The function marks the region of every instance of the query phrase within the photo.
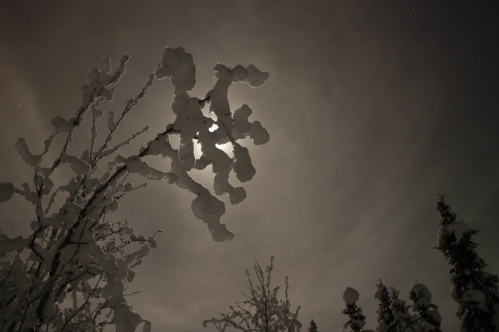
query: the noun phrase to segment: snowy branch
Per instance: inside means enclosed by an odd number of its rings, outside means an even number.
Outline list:
[[[119,201],[125,195],[146,185],[135,185],[127,180],[130,174],[137,174],[149,181],[155,180],[173,184],[194,194],[192,208],[194,215],[205,223],[215,241],[227,241],[234,236],[220,220],[225,211],[224,202],[215,196],[227,194],[232,205],[238,203],[246,197],[245,189],[229,185],[229,175],[233,171],[241,182],[250,180],[255,173],[247,148],[242,147],[237,141],[249,136],[257,144],[268,142],[268,134],[258,121],[249,122],[238,115],[240,111],[231,112],[227,97],[229,86],[235,82],[242,82],[254,87],[260,86],[268,77],[268,73],[259,71],[255,66],[229,68],[219,64],[215,67],[217,80],[213,89],[202,100],[188,95],[194,87],[196,71],[192,56],[181,48],[166,48],[162,60],[136,95],[128,101],[116,119],[113,111],[109,111],[106,120],[100,104],[113,101],[117,83],[123,75],[130,56],[123,56],[113,73],[110,58],[105,57],[87,77],[88,83],[81,88],[82,101],[74,117],[68,119],[58,116],[52,120],[53,133],[45,140],[42,153],[33,153],[25,139],[20,138],[14,146],[24,162],[33,168],[32,184],[23,183],[20,187],[8,182],[0,182],[0,202],[7,202],[16,193],[34,206],[34,219],[30,224],[32,232],[28,237],[11,238],[0,232],[0,286],[0,331],[64,331],[102,331],[108,325],[114,325],[117,331],[133,331],[143,321],[145,331],[149,331],[151,324],[140,317],[126,301],[126,285],[133,281],[135,274],[133,270],[156,244],[155,234],[147,238],[136,234],[126,221],[108,221],[108,217],[119,208]],[[155,82],[168,76],[174,89],[173,113],[177,117],[136,153],[128,156],[121,155],[122,148],[147,132],[148,127],[137,131],[121,142],[114,142],[114,135],[121,125],[123,120],[146,96]],[[213,191],[196,182],[189,172],[193,169],[202,169],[210,164],[215,175]],[[83,121],[90,121],[88,150],[78,155],[74,143],[82,132]],[[146,159],[151,156],[161,156],[171,161],[170,170],[159,170],[149,165]],[[72,172],[70,178],[62,184],[57,171],[66,164]],[[230,157],[217,146],[230,141],[234,149],[234,156]],[[170,135],[179,135],[181,144],[176,150],[170,144]],[[193,149],[193,138],[200,144],[202,155],[196,160]],[[97,128],[108,128],[103,140],[99,141]],[[54,141],[60,135],[64,136],[62,144],[58,149]],[[202,110],[209,102],[211,115]]]

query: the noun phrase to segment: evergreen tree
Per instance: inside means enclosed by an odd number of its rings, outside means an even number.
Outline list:
[[[416,283],[410,291],[410,298],[413,302],[412,311],[418,314],[418,323],[424,332],[441,332],[440,326],[441,324],[441,317],[438,311],[438,306],[431,303],[432,296],[430,292],[426,286],[420,283]]]
[[[399,291],[392,287],[390,287],[389,290],[390,294],[391,302],[390,308],[394,317],[392,323],[388,327],[388,331],[401,332],[420,331],[419,326],[412,316],[408,310],[410,306],[405,304],[407,303],[403,300],[398,298]]]
[[[499,309],[498,286],[498,277],[485,271],[486,263],[478,255],[475,250],[478,245],[470,239],[479,231],[471,229],[464,221],[457,221],[457,215],[451,211],[449,205],[445,203],[443,195],[438,195],[436,209],[439,214],[438,248],[453,267],[449,270],[452,284],[452,296],[459,305],[457,315],[461,322],[460,332],[486,332],[499,331]]]
[[[346,304],[347,308],[343,310],[343,313],[349,316],[349,320],[344,324],[344,328],[350,327],[353,332],[361,332],[362,328],[365,324],[365,316],[363,315],[361,307],[357,306],[356,302],[358,301],[359,297],[359,293],[354,289],[347,287],[343,295],[343,298]]]
[[[377,321],[378,325],[376,329],[377,332],[387,332],[392,331],[387,328],[391,325],[394,320],[394,317],[391,309],[391,305],[392,301],[388,290],[386,286],[381,282],[375,286],[377,286],[377,290],[375,294],[375,298],[379,300],[378,309],[377,311],[378,315]]]
[[[312,319],[310,323],[310,328],[309,326],[308,332],[318,332],[317,326],[313,319]]]

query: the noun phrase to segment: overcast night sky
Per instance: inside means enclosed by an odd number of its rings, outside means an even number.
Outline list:
[[[375,284],[380,281],[401,291],[400,298],[408,300],[408,291],[417,279],[429,288],[443,318],[443,331],[457,331],[456,304],[451,298],[447,261],[436,249],[437,217],[434,207],[436,193],[445,193],[446,200],[461,219],[482,232],[475,236],[480,256],[489,264],[488,272],[498,274],[497,240],[499,236],[499,117],[498,106],[499,72],[499,12],[484,2],[427,1],[215,0],[142,0],[76,1],[2,0],[0,6],[0,180],[20,184],[33,176],[13,148],[18,137],[24,137],[36,152],[51,131],[50,120],[56,116],[72,117],[80,104],[80,87],[89,71],[107,54],[116,65],[121,55],[131,53],[126,75],[118,86],[117,109],[140,89],[161,58],[165,47],[183,47],[195,57],[198,85],[192,95],[202,98],[214,83],[213,68],[217,62],[230,66],[252,64],[270,73],[269,81],[257,90],[237,83],[229,92],[233,110],[246,103],[272,136],[268,145],[248,146],[257,173],[254,179],[244,185],[249,197],[239,205],[228,205],[223,221],[237,235],[229,242],[215,243],[203,223],[194,217],[190,209],[192,194],[165,183],[151,183],[144,191],[132,193],[123,200],[116,218],[128,219],[140,234],[150,234],[162,228],[157,247],[136,270],[137,276],[130,290],[141,292],[128,298],[136,311],[153,323],[153,331],[215,331],[214,327],[202,328],[202,321],[227,311],[245,292],[245,270],[252,268],[255,257],[263,266],[275,255],[274,284],[284,286],[284,275],[289,275],[291,304],[302,306],[299,317],[306,331],[311,318],[315,320],[320,331],[341,331],[344,322],[342,293],[347,286],[358,289],[368,328],[376,328]],[[173,119],[169,107],[173,94],[169,81],[157,82],[150,94],[123,126],[124,135],[151,125],[150,131],[137,144],[148,142]],[[25,234],[34,215],[32,207],[18,197],[0,206],[0,230],[10,235]]]

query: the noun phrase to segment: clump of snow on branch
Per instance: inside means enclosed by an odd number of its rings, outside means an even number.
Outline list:
[[[343,299],[347,305],[352,305],[356,303],[359,299],[359,293],[355,289],[348,287],[347,287],[344,292],[343,295]]]
[[[245,105],[239,108],[244,110],[232,112],[227,97],[229,86],[236,81],[255,87],[262,85],[269,75],[252,65],[245,67],[239,65],[231,69],[220,64],[215,67],[216,84],[202,99],[188,95],[196,83],[196,68],[191,54],[180,48],[166,48],[161,61],[137,94],[126,102],[121,111],[103,111],[101,105],[113,101],[117,84],[125,72],[130,55],[123,55],[114,71],[108,57],[103,58],[99,65],[87,75],[87,83],[81,87],[82,100],[74,116],[69,118],[58,116],[51,121],[53,132],[44,142],[42,152],[33,152],[24,138],[17,140],[15,148],[23,161],[34,169],[33,183],[17,185],[7,182],[0,182],[0,202],[7,202],[16,193],[34,206],[33,219],[30,224],[32,234],[27,237],[10,237],[0,232],[0,256],[6,259],[0,263],[0,301],[2,330],[103,331],[107,325],[114,325],[117,331],[134,331],[141,323],[145,332],[150,331],[151,324],[136,313],[126,300],[126,287],[135,277],[134,270],[157,244],[155,234],[147,237],[137,234],[127,221],[112,221],[112,212],[117,210],[122,197],[146,185],[136,185],[129,179],[136,175],[148,180],[163,181],[187,190],[193,194],[192,209],[194,216],[205,222],[214,241],[227,241],[234,236],[220,220],[225,212],[225,203],[215,195],[227,195],[231,204],[236,204],[245,199],[246,193],[243,187],[229,183],[230,172],[234,172],[240,182],[248,181],[256,174],[247,149],[237,142],[249,136],[257,146],[268,141],[268,134],[258,121],[249,121],[251,110]],[[175,118],[135,153],[126,154],[123,148],[148,131],[149,127],[137,130],[122,141],[116,141],[115,135],[122,122],[146,95],[155,81],[168,77],[173,85],[174,97],[172,108]],[[214,175],[213,190],[205,188],[192,177],[190,170],[212,167]],[[84,129],[84,121],[90,126],[88,150],[77,152],[74,143]],[[151,156],[160,156],[170,160],[170,169],[162,170],[152,167],[147,160]],[[234,150],[233,157],[229,156],[217,145],[231,143]],[[62,167],[73,172],[65,183],[57,173]],[[180,136],[180,146],[176,150],[170,145],[171,135]],[[202,155],[198,158],[194,157],[193,140],[200,144]],[[208,103],[209,110],[202,111]],[[218,129],[209,131],[214,125]]]
[[[15,190],[15,188],[13,184],[8,182],[1,182],[0,185],[0,202],[5,202],[11,199],[14,194]]]
[[[245,190],[241,187],[229,184],[229,177],[232,170],[236,175],[237,179],[242,182],[251,180],[255,173],[247,148],[240,145],[237,141],[248,136],[258,145],[268,142],[268,134],[259,121],[247,122],[247,116],[241,121],[240,111],[231,112],[227,96],[229,88],[233,82],[245,82],[254,87],[260,86],[268,77],[268,73],[260,71],[252,65],[245,68],[239,65],[231,69],[221,64],[215,65],[215,76],[217,80],[213,89],[208,92],[202,100],[189,96],[188,92],[195,87],[195,67],[192,61],[192,56],[180,48],[172,49],[166,48],[162,61],[156,72],[156,77],[160,79],[169,77],[175,88],[172,109],[176,117],[175,121],[167,127],[168,134],[180,135],[180,146],[176,154],[164,136],[158,136],[157,143],[151,141],[145,153],[152,149],[153,153],[169,157],[172,161],[170,170],[177,178],[176,185],[196,195],[191,207],[195,216],[205,222],[216,241],[230,240],[234,236],[219,220],[225,210],[224,203],[195,181],[188,173],[191,169],[203,169],[210,165],[215,174],[214,183],[214,190],[217,195],[227,194],[231,204],[240,203],[246,196]],[[218,145],[232,143],[233,157],[229,157]],[[193,140],[197,140],[201,147],[201,157],[195,158]],[[215,115],[215,120],[203,113],[202,109],[206,103],[210,103],[209,112]],[[246,114],[251,113],[249,107],[245,105]]]

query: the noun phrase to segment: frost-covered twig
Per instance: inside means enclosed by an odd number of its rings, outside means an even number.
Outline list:
[[[246,271],[249,294],[243,293],[245,300],[236,303],[236,308],[230,306],[230,312],[226,314],[222,313],[220,318],[213,318],[202,323],[205,328],[212,323],[219,332],[223,332],[228,327],[243,331],[250,332],[262,331],[275,332],[287,331],[288,332],[299,332],[302,326],[298,319],[299,307],[293,313],[290,309],[291,305],[288,296],[288,290],[289,286],[287,276],[286,280],[285,299],[283,300],[278,298],[278,293],[279,287],[271,288],[270,279],[273,268],[273,256],[270,264],[264,271],[255,259],[254,270],[258,282],[254,285],[248,270]]]

